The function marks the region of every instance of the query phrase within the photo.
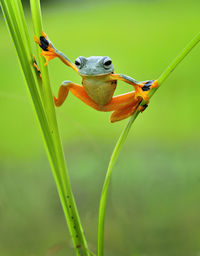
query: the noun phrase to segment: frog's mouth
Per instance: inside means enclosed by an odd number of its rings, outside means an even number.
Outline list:
[[[102,74],[87,74],[87,75],[80,72],[78,73],[83,77],[96,77],[100,76],[98,77],[106,76],[110,74],[111,74],[111,72]]]
[[[114,72],[112,71],[111,71],[100,73],[94,70],[90,71],[92,72],[87,72],[87,73],[83,71],[79,70],[78,73],[82,76],[88,76],[86,77],[90,76],[94,77],[95,76],[105,76],[109,74],[112,74]]]

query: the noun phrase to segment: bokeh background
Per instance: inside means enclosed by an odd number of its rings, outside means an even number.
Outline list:
[[[196,256],[200,255],[200,136],[199,98],[200,88],[199,76],[200,64],[200,44],[191,53],[178,67],[153,97],[149,107],[135,122],[113,173],[108,202],[105,235],[105,256],[127,255],[132,256]],[[58,197],[54,180],[47,159],[41,137],[24,82],[13,45],[1,13],[0,18],[0,175],[0,256],[54,256],[74,255],[71,242]],[[46,32],[57,48],[73,60],[78,56],[107,55],[112,58],[116,72],[127,74],[138,80],[156,79],[166,67],[195,34],[200,31],[200,2],[192,0],[134,1],[46,1],[42,3],[44,27]],[[113,124],[109,123],[109,113],[98,112],[85,105],[70,94],[64,105],[57,110],[57,115],[71,180],[87,239],[91,250],[96,251],[96,242],[98,207],[101,190],[110,155],[117,139],[127,120]],[[71,80],[80,84],[80,77],[58,60],[50,62],[49,68],[53,93],[57,94],[59,86],[63,80]],[[31,39],[33,34],[28,1],[24,1],[28,25]],[[132,87],[120,81],[116,94],[130,91]]]

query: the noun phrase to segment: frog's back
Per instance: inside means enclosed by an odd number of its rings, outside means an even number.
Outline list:
[[[107,104],[112,98],[115,90],[116,88],[117,81],[110,81],[107,76],[108,75],[104,75],[102,76],[87,76],[83,78],[82,83],[83,86],[89,97],[97,103],[97,104],[102,106]]]

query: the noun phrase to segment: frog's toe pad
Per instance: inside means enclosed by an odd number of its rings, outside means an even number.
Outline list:
[[[148,104],[143,104],[145,105],[139,106],[138,110],[141,112],[143,112],[148,106]]]
[[[151,87],[155,80],[150,80],[146,82],[145,82],[144,86],[142,88],[143,91],[148,91],[152,88]]]
[[[33,64],[41,78],[41,72],[38,66],[37,62],[35,58],[35,56],[33,56]]]
[[[49,48],[50,43],[49,42],[44,36],[40,36],[40,44],[39,44],[41,48],[45,51],[49,51],[48,46]]]

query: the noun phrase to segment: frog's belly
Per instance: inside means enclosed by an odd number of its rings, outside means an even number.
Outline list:
[[[94,78],[92,79],[84,79],[83,83],[82,84],[89,97],[94,100],[97,104],[101,105],[105,105],[106,104],[111,100],[115,90],[116,86],[116,81],[104,81],[104,79]]]

